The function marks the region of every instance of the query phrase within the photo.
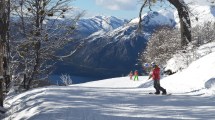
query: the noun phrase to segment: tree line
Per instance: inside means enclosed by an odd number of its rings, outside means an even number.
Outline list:
[[[181,47],[180,42],[181,44],[181,35],[180,30],[174,28],[164,27],[157,29],[152,35],[149,39],[147,43],[147,46],[143,53],[141,54],[140,59],[142,63],[149,63],[152,61],[154,61],[160,65],[166,65],[168,60],[169,60],[175,56],[173,55],[178,55],[178,60],[181,63],[179,67],[182,69],[186,68],[192,62],[198,59],[203,56],[199,53],[195,52],[198,48],[200,46],[208,43],[215,42],[215,32],[214,27],[215,29],[215,23],[211,22],[207,22],[209,23],[205,23],[202,25],[198,25],[194,27],[191,29],[192,33],[192,42],[190,42],[188,46]],[[208,48],[207,53],[204,54],[208,54],[212,52],[211,48]],[[180,61],[180,58],[184,58],[182,59]]]

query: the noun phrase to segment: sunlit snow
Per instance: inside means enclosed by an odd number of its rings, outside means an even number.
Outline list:
[[[213,120],[215,117],[214,113],[215,111],[214,102],[215,96],[214,97],[215,89],[215,52],[213,52],[194,62],[186,69],[168,77],[164,77],[161,81],[162,86],[168,90],[166,91],[173,94],[169,96],[155,95],[149,95],[148,92],[154,92],[152,81],[148,80],[148,76],[140,76],[138,81],[130,80],[128,76],[124,77],[114,78],[91,82],[73,85],[67,87],[61,86],[53,86],[34,89],[14,96],[12,95],[7,97],[4,104],[8,110],[6,120],[24,120],[28,119],[33,120],[107,120],[143,120],[154,119],[152,120],[160,119],[169,120],[178,119],[176,120],[182,119],[186,120],[190,119]]]

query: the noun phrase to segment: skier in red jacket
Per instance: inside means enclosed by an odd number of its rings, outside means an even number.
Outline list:
[[[160,94],[160,92],[161,90],[163,95],[167,94],[166,89],[164,89],[164,88],[160,86],[160,67],[159,69],[158,65],[156,65],[153,61],[152,65],[153,69],[150,74],[148,79],[152,78],[154,82],[154,87],[156,91],[154,94]]]
[[[133,74],[132,70],[131,72],[130,70],[129,77],[130,75],[130,80],[132,80]]]

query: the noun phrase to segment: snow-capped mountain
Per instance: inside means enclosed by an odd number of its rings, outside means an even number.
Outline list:
[[[158,11],[159,15],[159,16],[153,18],[153,17],[147,22],[150,22],[150,24],[154,24],[155,22],[160,23],[164,23],[162,24],[168,23],[176,20],[174,20],[175,18],[175,16],[173,12],[169,10],[160,10]],[[138,24],[139,20],[139,18],[134,18],[136,19],[132,19],[130,22],[130,24]],[[152,15],[154,14],[149,14],[154,12],[152,11],[151,11],[147,13],[143,15],[142,14],[142,19],[146,19],[148,17],[146,16]]]
[[[137,60],[139,53],[145,48],[148,38],[154,31],[156,29],[163,26],[167,26],[174,27],[176,23],[172,18],[169,18],[169,14],[173,14],[168,11],[164,12],[160,11],[158,12],[150,12],[144,15],[142,24],[143,28],[143,32],[139,33],[137,31],[138,23],[129,23],[108,32],[100,31],[91,35],[88,37],[80,41],[81,46],[72,56],[67,58],[63,63],[59,64],[58,71],[56,72],[61,72],[65,73],[69,71],[76,74],[84,74],[103,77],[119,76],[123,74],[127,74],[129,70],[135,69],[139,69],[141,67],[137,65]]]
[[[124,19],[124,20],[117,18],[113,16],[108,16],[110,17],[104,16],[94,16],[96,17],[88,18],[80,19],[77,23],[77,33],[75,34],[78,34],[80,38],[86,37],[92,34],[93,33],[94,33],[101,30],[107,32],[111,30],[115,29],[123,25],[128,22],[128,21]]]
[[[208,4],[201,4],[201,1],[195,2],[192,1],[194,0],[186,0],[186,4],[187,2],[189,5],[191,23],[192,27],[194,27],[198,25],[202,25],[207,22],[215,22],[215,3],[213,6],[212,2],[209,6],[210,1]],[[170,10],[160,10],[159,12],[171,19],[177,23],[176,26],[178,29],[180,26],[179,19],[177,10],[172,9]],[[136,18],[132,20],[131,19],[130,23],[137,23],[139,22],[139,18]],[[161,21],[166,21],[166,19],[160,18],[158,19]],[[148,14],[144,14],[143,17],[147,15]]]
[[[155,29],[164,26],[179,27],[179,23],[177,11],[171,10],[161,10],[157,12],[151,11],[143,15],[142,19],[143,19],[142,25],[143,31],[140,35],[136,33],[137,27],[139,20],[139,18],[133,19],[129,23],[125,24],[125,20],[121,20],[114,17],[109,18],[102,16],[98,16],[88,19],[90,20],[84,19],[78,23],[81,27],[79,28],[88,34],[85,36],[90,35],[86,38],[82,39],[75,43],[78,46],[83,46],[75,52],[74,55],[66,59],[65,63],[59,63],[58,66],[59,70],[55,71],[56,74],[62,73],[68,73],[68,71],[72,71],[71,73],[79,74],[86,73],[92,75],[97,75],[98,71],[102,73],[98,76],[112,77],[110,76],[120,76],[123,74],[127,74],[127,72],[131,70],[137,69],[140,67],[136,66],[138,55],[144,48],[148,39]],[[189,6],[191,11],[190,15],[193,27],[197,25],[201,25],[206,22],[215,20],[215,6],[209,6],[196,4],[196,5]],[[66,52],[70,52],[75,49],[73,47],[69,46]],[[87,33],[88,30],[91,33]],[[198,18],[198,21],[195,19]],[[106,22],[111,21],[113,22]],[[113,24],[106,24],[111,23]],[[111,25],[108,27],[106,26]]]

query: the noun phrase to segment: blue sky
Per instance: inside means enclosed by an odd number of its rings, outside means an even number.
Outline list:
[[[76,7],[81,10],[85,10],[86,12],[85,18],[86,17],[91,17],[96,15],[113,16],[123,19],[127,19],[129,20],[138,17],[139,12],[141,5],[140,1],[144,1],[142,0],[76,0],[74,1],[73,1],[72,5]],[[153,7],[153,10],[155,10],[167,8],[168,5],[164,4],[158,4],[157,6]],[[143,11],[146,12],[150,10],[147,8]],[[163,6],[164,7],[161,7],[159,6]]]
[[[97,15],[111,16],[115,16],[116,17],[130,20],[130,19],[138,17],[139,10],[140,8],[140,3],[138,3],[138,0],[75,0],[73,3],[74,6],[79,8],[79,9],[87,11],[85,17],[89,17]]]

